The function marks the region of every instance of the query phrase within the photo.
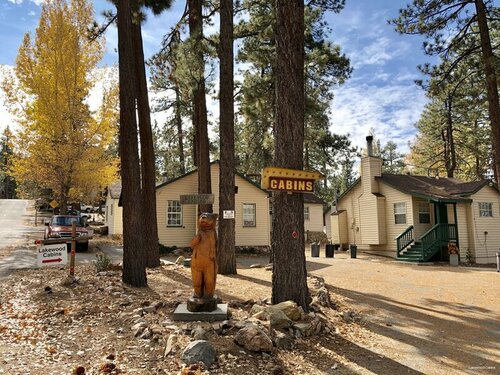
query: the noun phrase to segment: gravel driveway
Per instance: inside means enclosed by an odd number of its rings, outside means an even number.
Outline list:
[[[335,293],[343,297],[361,313],[361,324],[373,334],[373,342],[368,349],[407,367],[426,374],[443,373],[500,373],[500,275],[495,268],[453,267],[446,265],[427,265],[405,264],[389,259],[359,254],[357,259],[351,259],[348,253],[336,253],[334,258],[307,258],[308,271],[315,275],[322,276]]]

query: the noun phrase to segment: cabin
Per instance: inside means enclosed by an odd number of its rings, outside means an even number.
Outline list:
[[[351,245],[356,245],[359,251],[392,257],[400,260],[416,262],[444,261],[449,259],[448,246],[458,247],[459,255],[462,261],[469,260],[478,263],[495,263],[496,253],[500,247],[500,194],[497,186],[488,180],[466,182],[451,178],[407,175],[382,174],[382,159],[372,155],[371,137],[367,137],[368,147],[368,156],[361,158],[361,176],[339,197],[330,217],[330,230],[332,242],[346,249]]]
[[[123,234],[123,222],[122,213],[123,209],[119,203],[121,192],[121,182],[116,182],[108,186],[106,195],[105,208],[105,224],[108,228],[108,234],[112,235],[115,234]]]
[[[163,183],[156,187],[156,199],[158,234],[160,244],[167,247],[187,247],[191,239],[195,236],[198,216],[198,205],[186,203],[181,200],[181,196],[193,196],[198,194],[198,172],[194,170],[181,176]],[[236,188],[234,217],[235,223],[235,245],[239,247],[269,247],[271,242],[271,233],[272,217],[270,203],[270,194],[253,181],[240,173],[235,173],[235,184]],[[121,192],[121,184],[117,183],[109,186],[106,201],[105,225],[107,225],[109,234],[123,234],[122,207],[118,205]],[[315,234],[324,230],[323,211],[324,203],[318,196],[308,192],[304,197],[304,230],[308,233]],[[212,192],[214,196],[213,212],[219,213],[219,162],[211,162],[211,168]]]
[[[190,241],[196,235],[196,230],[198,213],[196,204],[181,204],[181,195],[196,195],[198,191],[198,174],[195,170],[184,175],[161,184],[157,186],[156,191],[158,229],[159,242],[163,245],[168,246],[187,247]],[[234,217],[235,223],[235,245],[243,247],[265,247],[270,246],[269,194],[251,180],[236,172],[235,177],[235,184],[236,188]],[[211,186],[214,197],[213,212],[219,213],[219,163],[214,161],[211,165]]]

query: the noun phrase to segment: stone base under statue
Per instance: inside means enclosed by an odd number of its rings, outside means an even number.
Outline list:
[[[173,320],[178,321],[222,321],[228,319],[228,304],[217,304],[215,310],[209,312],[205,311],[201,311],[195,312],[189,311],[186,303],[177,306],[173,314]]]

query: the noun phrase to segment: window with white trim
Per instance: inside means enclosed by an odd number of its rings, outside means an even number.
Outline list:
[[[167,226],[170,227],[178,227],[182,226],[182,205],[181,205],[179,200],[168,200],[167,209]]]
[[[482,217],[493,217],[493,213],[492,204],[491,202],[479,202],[479,216]]]
[[[305,206],[304,209],[304,220],[310,220],[310,211],[308,206]]]
[[[256,225],[256,204],[250,203],[243,203],[243,227],[255,227]]]
[[[430,208],[429,203],[425,202],[419,202],[418,210],[419,218],[419,223],[422,224],[429,224],[430,222]]]
[[[400,203],[394,203],[394,212],[395,224],[406,224],[406,205],[405,201]]]

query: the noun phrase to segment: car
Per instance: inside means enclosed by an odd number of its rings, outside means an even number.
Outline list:
[[[69,239],[65,242],[71,245],[72,227],[73,222],[76,223],[76,240],[79,248],[84,251],[88,251],[89,241],[93,236],[92,230],[88,229],[86,225],[86,218],[79,215],[54,215],[49,221],[45,223],[46,227],[44,237],[46,239]]]
[[[89,213],[94,212],[95,209],[94,206],[85,204],[80,204],[80,206],[81,212],[85,212]]]

